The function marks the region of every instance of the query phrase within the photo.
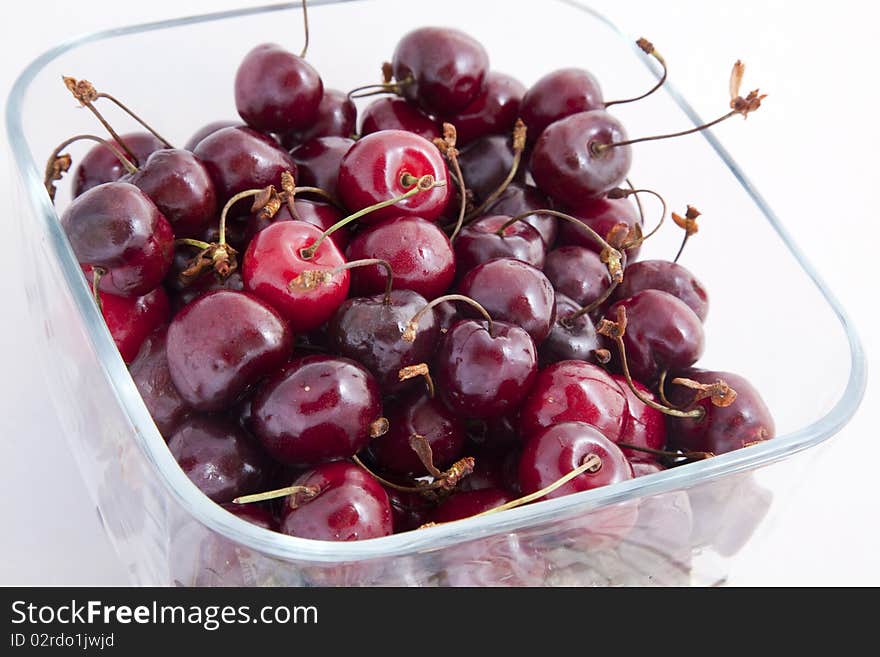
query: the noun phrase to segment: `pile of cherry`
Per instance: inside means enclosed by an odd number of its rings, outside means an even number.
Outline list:
[[[671,260],[636,260],[646,235],[638,191],[628,184],[632,144],[590,72],[575,68],[551,72],[528,89],[508,75],[489,70],[488,54],[477,41],[454,29],[422,28],[402,37],[380,83],[347,94],[327,88],[307,60],[274,44],[259,45],[246,55],[235,78],[235,101],[243,122],[215,122],[198,131],[182,149],[175,148],[119,101],[83,80],[65,79],[69,90],[111,133],[79,161],[62,224],[118,347],[168,447],[186,474],[212,500],[257,525],[299,537],[336,541],[374,538],[613,484],[767,440],[775,434],[772,418],[756,390],[739,375],[693,368],[703,351],[707,293],[691,271]],[[96,107],[113,101],[150,130],[118,136]],[[738,96],[742,65],[734,67],[729,117],[756,110],[763,95]],[[72,161],[62,150],[81,135],[62,144],[49,159],[46,183],[50,193]],[[698,229],[696,209],[674,216],[686,239]],[[359,119],[352,98],[377,95]],[[638,44],[664,65],[663,60],[649,42]]]

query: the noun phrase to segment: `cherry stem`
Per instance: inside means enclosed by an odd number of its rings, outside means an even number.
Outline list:
[[[295,509],[300,503],[308,501],[315,497],[320,493],[320,489],[315,486],[292,485],[287,487],[250,495],[242,496],[233,499],[233,504],[246,504],[266,501],[288,496],[292,496],[290,507]]]
[[[513,159],[510,170],[505,178],[497,188],[475,209],[467,216],[468,222],[469,221],[481,215],[484,211],[492,206],[508,187],[514,179],[519,168],[526,143],[527,127],[521,119],[517,119],[516,123],[513,130]]]
[[[600,256],[601,260],[607,266],[612,279],[618,283],[623,281],[623,271],[622,254],[612,246],[593,229],[580,220],[573,216],[559,211],[548,209],[538,209],[521,213],[503,224],[495,233],[502,237],[505,230],[518,221],[522,221],[527,217],[533,215],[546,215],[558,218],[573,224],[588,234],[602,249]]]
[[[331,270],[304,270],[288,284],[289,291],[302,290],[309,290],[330,283],[335,276],[343,271],[349,270],[354,268],[370,266],[379,266],[386,270],[386,283],[383,304],[387,306],[391,304],[391,294],[393,287],[393,270],[391,264],[386,260],[375,258],[371,258],[347,262]]]
[[[443,128],[443,137],[435,139],[434,142],[445,156],[450,163],[452,171],[459,188],[460,202],[459,214],[453,231],[450,237],[450,241],[454,241],[462,227],[464,221],[467,204],[467,190],[462,171],[458,160],[459,152],[456,147],[457,137],[456,129],[454,125],[445,121],[442,126]]]
[[[375,204],[362,209],[342,219],[325,230],[311,245],[300,250],[300,256],[306,260],[311,259],[324,240],[335,232],[361,217],[381,209],[394,205],[415,195],[445,185],[446,181],[437,181],[430,173],[418,178],[404,171],[400,178],[401,187],[411,187],[408,191],[396,197]]]
[[[677,459],[684,458],[693,461],[703,460],[714,457],[715,453],[709,452],[682,450],[677,452],[666,451],[652,448],[624,443],[616,443],[619,448],[642,452],[669,459]]]
[[[93,297],[97,305],[99,311],[103,316],[103,306],[100,295],[99,288],[100,281],[107,272],[105,268],[97,266],[92,266],[92,275],[91,288]]]
[[[294,194],[313,194],[321,197],[331,204],[338,208],[342,207],[337,199],[334,198],[330,193],[319,187],[305,186],[298,186],[294,188]]]
[[[399,382],[403,382],[419,376],[423,377],[427,387],[429,397],[433,399],[435,396],[435,386],[427,363],[419,363],[419,364],[403,367],[398,372],[398,378]]]
[[[418,328],[418,324],[423,315],[433,308],[441,303],[448,301],[457,301],[466,303],[473,307],[484,317],[488,324],[487,330],[494,339],[494,322],[487,310],[478,302],[470,297],[459,294],[448,294],[434,299],[421,308],[409,321],[402,334],[403,341],[414,342]]]
[[[692,233],[686,232],[684,236],[678,251],[674,259],[673,258],[673,263],[677,263],[680,258],[689,239]]]
[[[662,68],[662,74],[659,80],[651,89],[637,97],[621,100],[617,100],[605,103],[605,109],[613,105],[629,103],[643,99],[653,94],[663,86],[667,78],[668,73],[667,64],[661,54],[657,52],[652,43],[643,38],[639,38],[636,43],[647,55],[654,57]]]
[[[395,82],[383,82],[383,83],[364,85],[350,90],[347,94],[347,98],[351,100],[386,94],[396,95],[400,95],[400,87],[401,83]]]
[[[140,164],[136,156],[94,105],[93,102],[98,96],[97,92],[92,84],[86,80],[80,80],[67,76],[62,76],[64,84],[81,105],[91,111],[112,137],[123,149],[131,161],[136,164]]]
[[[472,518],[481,517],[524,505],[539,499],[551,493],[578,476],[586,472],[594,473],[600,470],[602,466],[602,459],[597,455],[592,453],[585,456],[580,465],[568,473],[546,487],[533,493],[518,498],[501,505],[480,513],[471,516]]]
[[[160,141],[168,149],[174,148],[170,142],[162,136],[150,125],[128,107],[112,95],[99,91],[96,95],[97,98],[103,98],[108,100],[114,104],[122,110]]]
[[[371,470],[358,456],[351,456],[353,462],[363,469],[382,485],[397,491],[404,492],[425,494],[437,490],[448,491],[455,487],[460,480],[472,472],[475,461],[471,456],[459,460],[432,482],[413,486],[401,485],[383,478]]]
[[[643,225],[645,222],[645,216],[644,209],[640,197],[636,194],[635,198],[640,217],[640,221]],[[628,176],[625,181],[630,190],[635,191],[636,188]]]
[[[612,280],[611,284],[607,287],[603,293],[588,305],[583,307],[576,311],[564,317],[559,320],[561,325],[567,328],[573,328],[573,322],[582,316],[591,312],[600,307],[611,296],[618,286],[618,282]]]
[[[670,407],[676,407],[668,399],[665,392],[665,387],[666,379],[668,375],[668,369],[664,369],[659,375],[658,388],[658,395],[662,403]]]
[[[731,111],[714,120],[699,126],[679,132],[640,138],[605,144],[595,142],[591,142],[590,148],[593,155],[599,156],[606,151],[613,148],[623,146],[644,142],[669,139],[684,136],[705,130],[718,124],[742,112],[735,110]]]
[[[434,465],[432,449],[429,442],[426,437],[417,433],[413,433],[410,437],[408,442],[411,448],[416,454],[425,468],[428,474],[435,478],[443,478],[445,474]]]
[[[199,240],[191,238],[179,238],[174,240],[174,245],[184,245],[189,246],[203,250],[208,249],[212,246],[209,243]]]
[[[90,140],[101,144],[110,150],[117,158],[129,174],[137,173],[138,169],[123,153],[115,144],[103,138],[89,134],[80,134],[72,137],[64,141],[54,149],[47,162],[44,175],[44,185],[50,197],[54,201],[56,191],[54,183],[60,180],[63,174],[69,170],[72,160],[68,154],[62,154],[61,151],[73,143],[80,140]]]
[[[302,0],[302,9],[303,19],[304,35],[305,41],[299,57],[305,59],[309,46],[310,38],[307,5],[307,0]]]
[[[257,189],[245,190],[236,194],[227,201],[221,212],[219,223],[218,236],[218,244],[223,245],[226,243],[226,223],[228,213],[232,206],[242,199],[259,196],[265,193],[265,188]]]
[[[658,232],[662,225],[664,224],[668,209],[665,199],[656,191],[649,189],[637,189],[632,187],[628,190],[620,189],[615,189],[608,193],[607,197],[612,199],[623,198],[633,195],[636,197],[641,213],[641,203],[639,200],[639,194],[648,194],[654,196],[660,203],[662,208],[661,217],[656,226],[647,235],[639,235],[635,239],[631,240],[624,239],[624,242],[619,246],[626,250],[640,246],[648,239]],[[642,212],[642,220],[644,223],[644,215]]]

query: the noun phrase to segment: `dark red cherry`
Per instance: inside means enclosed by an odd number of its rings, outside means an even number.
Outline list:
[[[213,182],[206,168],[190,151],[178,149],[161,149],[152,153],[134,174],[125,177],[126,181],[138,187],[154,202],[159,210],[172,225],[176,237],[197,237],[217,215],[218,211],[216,194]]]
[[[189,407],[183,399],[172,382],[166,353],[167,327],[160,327],[145,339],[134,361],[130,365],[129,370],[149,412],[163,437],[169,438],[177,427],[190,413]]]
[[[625,308],[627,319],[627,328],[623,339],[630,371],[634,379],[651,384],[656,381],[663,370],[684,369],[694,364],[704,351],[704,331],[700,319],[686,303],[666,292],[655,290],[643,290],[633,296],[615,303],[607,312],[607,317],[615,320],[618,306]],[[608,347],[616,357],[616,347]]]
[[[498,488],[508,491],[516,497],[520,494],[518,479],[518,468],[520,453],[520,446],[518,437],[515,443],[508,437],[497,443],[489,443],[484,447],[475,452],[466,449],[466,453],[473,453],[475,464],[473,472],[460,481],[455,490],[459,491],[480,490],[490,488]],[[506,420],[505,416],[485,421],[489,424]]]
[[[376,258],[385,260],[391,264],[393,271],[393,285],[395,289],[408,289],[417,292],[430,301],[443,294],[451,285],[455,276],[455,256],[449,239],[437,225],[420,217],[408,216],[397,216],[371,226],[358,233],[348,246],[347,255],[349,260]],[[386,287],[386,271],[378,266],[356,268],[351,271],[352,289],[359,295],[377,294]]]
[[[628,405],[629,419],[618,442],[631,445],[657,450],[665,450],[667,433],[665,416],[662,412],[645,404],[633,393],[622,375],[611,375],[626,395]],[[624,454],[631,460],[649,460],[653,459],[650,453],[623,448]],[[655,395],[645,386],[635,380],[633,383],[642,395],[653,401],[659,401]]]
[[[430,221],[438,219],[446,209],[452,195],[446,163],[436,146],[418,135],[400,130],[386,130],[367,135],[356,142],[343,158],[339,168],[338,193],[344,205],[352,212],[401,196],[412,189],[416,183],[410,181],[430,174],[440,186],[416,194],[391,206],[370,213],[361,218],[362,223],[371,224],[397,216],[418,216]]]
[[[486,489],[456,492],[440,504],[433,513],[430,518],[432,522],[439,523],[449,522],[467,518],[500,506],[515,499],[511,494],[501,488],[488,488]]]
[[[519,476],[523,493],[528,494],[543,489],[583,464],[587,457],[594,454],[601,459],[601,466],[594,472],[588,470],[546,495],[543,499],[551,499],[633,479],[632,468],[622,451],[595,427],[584,422],[566,422],[559,423],[536,433],[525,443],[520,461]]]
[[[202,140],[211,134],[221,129],[228,127],[243,127],[246,125],[240,121],[230,120],[217,120],[209,123],[200,128],[189,138],[184,147],[185,150],[193,151]]]
[[[207,272],[194,281],[185,286],[181,285],[179,280],[170,285],[166,277],[166,287],[172,291],[171,298],[173,311],[175,314],[182,308],[197,298],[211,291],[220,290],[242,291],[244,287],[240,271],[236,270],[225,279],[221,280],[211,272]],[[191,259],[195,249],[189,248],[187,254],[182,258]]]
[[[497,258],[473,268],[458,284],[459,292],[474,299],[484,306],[492,317],[518,326],[527,331],[536,344],[540,344],[548,335],[555,319],[555,294],[552,286],[540,270],[522,261],[509,258]]]
[[[468,422],[468,437],[471,442],[479,446],[481,450],[503,452],[521,443],[518,431],[518,421],[517,412],[508,415],[477,421]]]
[[[427,303],[424,297],[410,290],[393,290],[387,304],[384,293],[369,297],[357,297],[346,300],[338,309],[328,324],[327,332],[332,350],[336,353],[356,360],[372,372],[384,390],[390,391],[401,387],[398,372],[404,367],[430,361],[441,333],[432,310],[424,314],[418,324],[418,329],[412,342],[403,340],[402,335],[409,322]]]
[[[466,225],[460,232],[455,241],[455,251],[457,275],[462,276],[477,266],[495,258],[504,257],[518,259],[542,270],[545,263],[544,242],[537,230],[525,222],[516,222],[506,227],[500,236],[497,231],[512,218],[505,215],[491,215],[482,217]]]
[[[586,422],[593,425],[607,438],[613,442],[618,442],[625,431],[629,416],[626,395],[608,373],[599,366],[587,362],[571,360],[553,364],[541,370],[528,397],[523,404],[520,413],[520,432],[523,437],[528,438],[551,426],[568,421]]]
[[[304,221],[279,221],[258,232],[251,241],[242,260],[242,274],[245,288],[272,306],[288,320],[293,331],[297,333],[312,331],[329,319],[347,296],[349,288],[349,272],[344,270],[334,275],[329,282],[309,288],[304,287],[290,288],[290,283],[306,270],[331,271],[346,262],[333,242],[328,239],[323,240],[312,258],[303,258],[301,252],[321,237],[321,230]]]
[[[340,165],[344,156],[355,142],[349,138],[334,136],[328,136],[313,139],[303,143],[292,150],[290,154],[298,169],[296,184],[300,186],[318,187],[328,193],[335,199],[338,195],[337,184]]]
[[[460,111],[445,119],[456,127],[458,144],[463,146],[481,137],[491,134],[503,134],[509,132],[520,115],[520,104],[526,90],[523,84],[511,76],[498,72],[492,71],[487,74],[485,82],[485,90]]]
[[[493,214],[501,214],[513,217],[533,210],[552,208],[551,202],[548,197],[536,187],[515,182],[511,182],[495,203],[490,206],[487,211]],[[547,249],[551,248],[556,243],[558,228],[556,218],[549,215],[531,214],[523,220],[537,229],[544,240]]]
[[[585,199],[575,208],[570,210],[571,214],[598,233],[601,237],[606,238],[616,226],[621,225],[631,231],[637,224],[641,225],[642,221],[635,205],[627,199],[609,199],[605,197],[599,197],[594,199]],[[591,235],[574,224],[569,222],[561,222],[559,232],[559,243],[563,245],[574,245],[581,246],[599,253],[602,247],[598,245]],[[627,261],[632,263],[637,257],[641,247],[634,247],[626,251]]]
[[[528,89],[522,99],[520,114],[528,129],[528,136],[532,141],[536,140],[547,126],[554,122],[573,114],[587,111],[604,109],[604,102],[600,85],[594,76],[585,70],[577,68],[566,68],[551,72],[540,79]]]
[[[289,327],[274,309],[249,293],[220,290],[203,295],[179,311],[169,326],[166,349],[169,368],[174,385],[189,405],[199,410],[208,411],[223,410],[233,403],[252,385],[276,369],[288,359],[293,341]]]
[[[158,327],[168,322],[170,315],[170,302],[164,290],[161,286],[141,297],[122,297],[102,292],[99,292],[102,314],[113,339],[124,361],[128,364],[135,359],[145,339]]]
[[[266,481],[269,465],[268,459],[250,437],[233,422],[217,417],[193,416],[182,423],[170,438],[167,445],[180,466],[194,484],[213,501],[219,503],[231,502],[234,498],[260,491]]]
[[[363,112],[361,126],[361,136],[384,130],[402,130],[414,133],[430,141],[440,137],[441,133],[440,123],[436,121],[422,112],[417,106],[401,98],[391,97],[382,97],[372,102]]]
[[[371,424],[381,417],[382,411],[378,385],[372,375],[358,363],[346,358],[315,355],[293,361],[274,374],[260,387],[252,401],[251,424],[254,432],[268,453],[279,462],[292,465],[307,465],[353,456],[370,442]]]
[[[429,521],[430,515],[436,505],[423,495],[415,492],[404,492],[388,488],[386,492],[389,498],[393,517],[394,533],[413,530],[418,528]]]
[[[606,291],[610,284],[608,269],[595,251],[579,246],[564,246],[551,251],[547,255],[543,270],[558,294],[563,294],[582,306],[590,305]]]
[[[448,116],[464,108],[485,90],[484,84],[489,65],[488,55],[482,45],[471,37],[455,29],[432,27],[423,27],[404,35],[397,44],[392,58],[393,74],[400,86],[402,95],[408,100],[418,104],[430,114]]]
[[[294,202],[296,217],[291,213],[288,203],[283,204],[273,218],[266,219],[258,214],[252,214],[247,218],[246,237],[248,243],[255,234],[270,225],[277,222],[298,220],[311,224],[322,232],[334,225],[344,217],[341,211],[331,204],[300,198],[296,198]],[[348,244],[351,237],[351,233],[347,226],[334,231],[328,238],[336,245],[340,252],[344,251]]]
[[[667,260],[647,260],[633,263],[626,267],[624,279],[615,292],[616,299],[624,299],[646,289],[652,289],[665,291],[680,299],[692,309],[701,321],[705,321],[709,304],[708,295],[702,283],[687,269],[681,265]]]
[[[462,150],[459,157],[459,163],[466,186],[473,194],[476,201],[481,202],[496,190],[509,174],[514,157],[511,145],[511,137],[503,135],[490,135],[478,139]],[[522,178],[525,167],[518,169],[518,179]]]
[[[583,314],[573,319],[569,319],[580,310],[581,306],[568,297],[557,292],[555,296],[556,310],[556,319],[548,335],[539,347],[539,358],[542,365],[568,360],[576,360],[596,362],[595,350],[605,348],[602,339],[597,333],[592,320],[588,314]]]
[[[60,220],[80,264],[103,268],[106,272],[100,280],[99,289],[110,294],[129,297],[143,296],[156,288],[161,282],[170,266],[173,255],[173,232],[171,226],[152,201],[136,186],[122,182],[110,182],[93,188],[75,199],[64,212]]]
[[[374,439],[369,446],[377,464],[383,470],[401,475],[425,476],[429,473],[410,444],[410,438],[416,434],[424,437],[431,449],[434,465],[443,471],[463,455],[465,443],[465,431],[462,419],[445,407],[439,399],[431,398],[425,391],[417,390],[394,400],[389,406],[391,411],[388,415],[389,431],[384,435]]]
[[[586,198],[599,196],[623,183],[629,171],[631,162],[631,149],[629,145],[600,150],[600,146],[627,140],[626,132],[619,121],[603,110],[592,110],[571,115],[549,125],[538,138],[532,153],[530,170],[538,187],[553,198],[569,206],[577,206]]]
[[[666,389],[669,401],[687,411],[700,405],[706,412],[701,419],[667,417],[669,447],[674,448],[722,454],[775,437],[775,424],[769,409],[756,389],[748,380],[734,373],[719,371],[711,371],[689,368],[675,371],[668,381],[675,377],[687,378],[706,384],[711,384],[721,379],[737,392],[736,399],[729,406],[719,407],[712,404],[708,398],[694,404],[694,391],[679,385],[667,382]]]
[[[354,102],[348,98],[347,93],[334,89],[324,89],[322,98],[318,106],[316,118],[303,129],[286,133],[281,137],[282,145],[286,148],[290,149],[317,138],[332,137],[350,138],[355,132],[356,128],[357,112]]]
[[[303,538],[330,541],[345,541],[362,540],[390,535],[393,531],[392,512],[388,496],[380,484],[368,473],[358,466],[345,462],[336,462],[318,466],[308,471],[295,481],[295,485],[316,487],[319,492],[317,496],[305,502],[298,502],[294,509],[290,503],[285,503],[280,525],[280,532]]]
[[[127,172],[116,156],[109,148],[99,143],[90,149],[81,160],[73,175],[72,197],[77,197],[87,190],[102,184],[119,180]],[[137,158],[136,164],[143,164],[151,153],[166,146],[150,132],[136,132],[119,135],[125,144]],[[119,146],[115,141],[111,140],[114,145]]]
[[[193,151],[195,155],[205,166],[214,181],[219,204],[223,205],[233,196],[242,191],[261,188],[271,184],[279,185],[281,173],[289,170],[296,177],[296,166],[288,153],[273,140],[257,131],[244,127],[228,127],[217,130],[200,141]]]
[[[453,324],[461,319],[463,319],[456,304],[451,302],[442,302],[432,309],[442,333],[446,333]]]
[[[435,372],[438,391],[449,407],[468,418],[492,418],[512,412],[528,394],[534,380],[537,369],[536,349],[527,332],[517,326],[497,321],[493,322],[491,334],[486,323],[472,320],[461,320],[452,326],[441,340],[435,360]]]
[[[263,132],[285,133],[290,131],[307,129],[318,117],[319,108],[323,93],[323,83],[317,71],[304,59],[276,44],[266,43],[257,46],[247,53],[238,68],[235,79],[235,102],[239,114],[248,125]]]
[[[278,523],[270,511],[264,507],[257,504],[235,504],[229,503],[221,505],[224,509],[236,516],[261,528],[276,531],[278,530]]]

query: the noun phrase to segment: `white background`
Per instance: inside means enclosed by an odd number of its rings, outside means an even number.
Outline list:
[[[880,165],[880,130],[876,31],[880,12],[869,3],[846,0],[831,5],[780,0],[719,3],[691,0],[649,1],[593,0],[590,4],[612,18],[628,32],[647,35],[673,64],[674,83],[704,117],[717,113],[719,83],[736,57],[750,63],[746,86],[758,83],[771,95],[761,112],[749,120],[748,129],[718,130],[720,138],[769,201],[852,316],[866,346],[870,371],[880,370],[877,247],[879,217],[876,211]],[[40,397],[41,375],[35,369],[18,274],[0,257],[0,349],[0,519],[0,585],[126,585],[126,576],[102,530],[64,439],[63,430]],[[870,381],[867,396],[856,418],[811,461],[784,515],[735,565],[729,582],[748,585],[880,585],[880,493],[876,481],[878,430],[874,414],[880,406],[880,386]],[[111,0],[45,0],[4,4],[0,12],[0,98],[5,98],[16,74],[36,55],[71,35],[113,26],[260,4],[249,0],[156,0],[134,3]],[[0,179],[1,235],[17,235],[9,226],[16,220],[9,191],[12,180],[4,130]],[[426,13],[425,23],[432,22],[430,3],[415,4]],[[541,3],[516,2],[522,12]],[[6,237],[3,251],[18,247]]]

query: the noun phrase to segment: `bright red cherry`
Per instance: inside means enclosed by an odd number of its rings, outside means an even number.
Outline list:
[[[630,264],[626,267],[624,279],[615,292],[615,298],[624,299],[646,289],[653,289],[665,291],[680,299],[692,309],[701,321],[705,321],[709,304],[708,295],[704,286],[688,269],[674,262],[663,260],[647,260]]]
[[[439,123],[425,114],[415,105],[403,99],[394,97],[384,97],[376,100],[366,107],[362,115],[361,134],[365,135],[384,130],[402,130],[414,133],[430,141],[441,137],[441,128]]]
[[[528,135],[532,141],[536,140],[547,126],[556,121],[579,112],[604,109],[604,100],[599,84],[595,77],[587,71],[579,68],[567,68],[554,71],[544,76],[529,88],[522,100],[520,114],[528,129]]]
[[[514,78],[502,73],[491,71],[486,77],[484,92],[472,100],[466,107],[446,119],[456,127],[458,144],[463,146],[481,137],[491,134],[503,134],[509,132],[520,115],[520,103],[526,91],[524,85]]]
[[[515,499],[510,493],[502,489],[496,488],[456,492],[439,505],[431,516],[431,521],[437,523],[450,522],[470,517],[500,506]]]
[[[344,156],[356,142],[350,138],[334,136],[326,136],[317,138],[304,142],[292,150],[290,154],[297,167],[297,177],[296,184],[302,186],[310,186],[320,188],[334,198],[338,196],[337,185],[340,165]]]
[[[73,181],[72,194],[74,198],[94,187],[105,183],[119,180],[127,172],[115,154],[108,148],[102,144],[98,144],[89,150],[81,160],[73,175]],[[150,132],[136,132],[119,135],[125,144],[137,158],[137,164],[143,164],[150,154],[166,146]],[[112,145],[119,146],[117,142],[111,140]]]
[[[626,444],[658,450],[665,450],[667,433],[665,416],[662,412],[645,404],[633,393],[622,375],[611,375],[623,391],[627,398],[629,418],[618,442]],[[631,460],[649,460],[653,458],[649,453],[635,450],[623,449],[624,454]],[[656,397],[648,388],[637,381],[632,382],[642,395],[653,401],[658,401]]]
[[[132,378],[160,432],[167,440],[178,426],[191,412],[189,407],[183,399],[172,382],[166,353],[167,327],[161,327],[147,337],[136,357],[129,367]]]
[[[170,316],[170,302],[164,290],[161,286],[143,296],[130,298],[99,292],[102,316],[125,363],[131,363],[137,355],[144,341],[153,331],[167,322]]]
[[[497,232],[512,218],[505,215],[492,215],[482,217],[467,224],[460,232],[456,239],[455,250],[457,274],[462,276],[477,266],[495,258],[505,257],[520,260],[540,269],[544,269],[545,259],[544,242],[539,232],[532,226],[522,221],[516,222],[506,227],[500,236]]]

